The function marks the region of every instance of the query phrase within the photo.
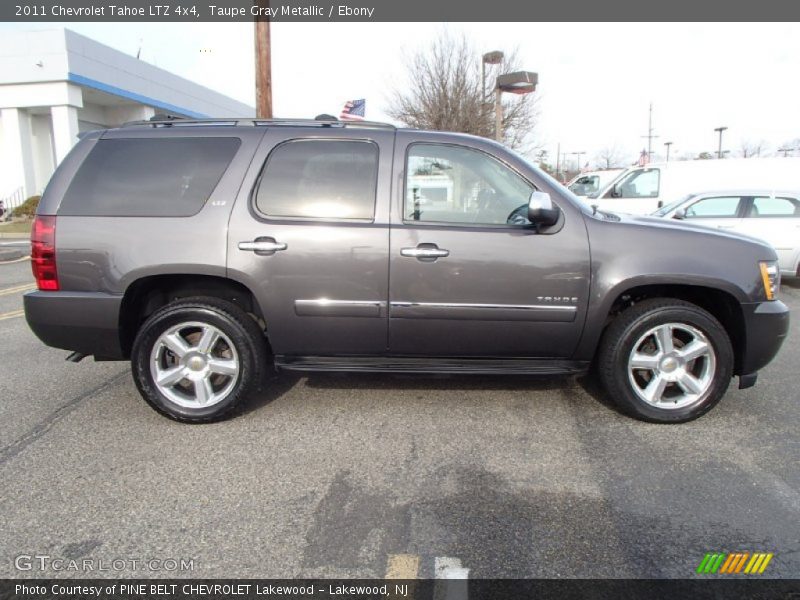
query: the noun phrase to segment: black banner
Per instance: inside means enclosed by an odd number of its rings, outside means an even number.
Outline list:
[[[553,2],[518,0],[497,0],[487,1],[463,0],[199,0],[6,0],[0,3],[0,20],[24,22],[199,22],[203,21],[230,22],[269,19],[273,21],[315,22],[481,22],[626,21],[787,21],[800,20],[800,3],[783,0],[763,0],[757,3],[716,0],[673,0],[657,2],[644,2],[640,0],[574,0],[570,2]],[[598,29],[598,43],[602,42],[603,32]]]
[[[0,600],[272,600],[276,599],[367,600],[466,600],[581,599],[592,600],[645,598],[649,600],[702,599],[763,599],[800,600],[800,580],[775,580],[756,578],[716,578],[701,580],[622,580],[466,580],[462,579],[392,580],[156,580],[111,579],[0,580]]]

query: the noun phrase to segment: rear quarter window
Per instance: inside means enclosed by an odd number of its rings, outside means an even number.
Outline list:
[[[198,213],[210,196],[233,158],[241,143],[238,138],[210,137],[165,138],[100,139],[79,168],[62,201],[58,213],[67,216],[135,216],[186,217]]]

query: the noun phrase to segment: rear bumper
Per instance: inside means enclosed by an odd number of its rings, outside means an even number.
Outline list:
[[[40,340],[49,346],[82,353],[106,359],[123,359],[119,333],[119,313],[122,296],[99,293],[73,292],[42,292],[36,291],[24,294],[24,306],[26,319],[31,329]]]
[[[745,345],[739,368],[739,375],[747,375],[755,373],[771,362],[777,354],[788,334],[790,318],[790,312],[787,306],[780,301],[741,304],[744,315],[745,335]]]

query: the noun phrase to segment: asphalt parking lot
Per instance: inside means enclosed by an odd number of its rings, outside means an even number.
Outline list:
[[[586,380],[482,377],[434,378],[351,375],[272,376],[270,388],[231,421],[201,426],[179,425],[156,414],[138,397],[126,363],[65,363],[66,352],[47,348],[32,335],[20,313],[23,290],[32,282],[27,261],[0,265],[0,577],[158,576],[229,577],[382,577],[391,570],[426,577],[448,563],[469,570],[469,577],[688,577],[707,552],[774,552],[765,577],[800,577],[800,393],[794,377],[800,372],[800,316],[779,358],[762,373],[755,389],[731,390],[716,409],[696,422],[677,426],[652,425],[630,420],[597,399]],[[110,570],[94,573],[16,568],[17,556],[35,554],[70,560],[112,561],[181,558],[194,560],[192,572]],[[800,315],[800,284],[784,284],[782,298]]]

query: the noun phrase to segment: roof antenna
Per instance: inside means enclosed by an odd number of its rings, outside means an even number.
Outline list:
[[[139,45],[136,56],[137,59],[140,59],[141,52],[143,43],[143,39],[141,38],[140,37]]]
[[[316,116],[314,120],[319,121],[338,121],[337,117],[336,117],[332,115],[323,113]]]

